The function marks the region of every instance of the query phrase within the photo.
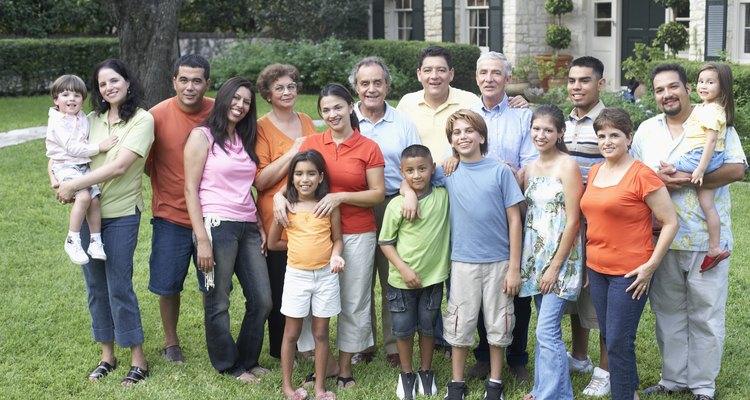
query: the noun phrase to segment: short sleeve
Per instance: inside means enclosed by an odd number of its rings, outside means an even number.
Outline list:
[[[385,164],[383,155],[377,143],[367,138],[369,148],[368,155],[366,162],[366,169],[368,169],[385,166]]]
[[[698,109],[698,114],[696,116],[701,128],[719,131],[726,125],[726,114],[724,109],[717,104],[710,104],[704,105]]]
[[[148,153],[154,140],[154,120],[152,115],[145,110],[139,109],[135,116],[128,122],[132,124],[129,129],[130,133],[124,136],[121,147],[125,148],[142,157],[148,156]]]
[[[725,142],[725,158],[724,163],[740,163],[745,164],[747,169],[747,159],[740,141],[739,135],[734,127],[731,126],[727,128]]]
[[[272,162],[272,155],[271,144],[269,138],[269,134],[265,130],[265,124],[261,123],[258,123],[257,128],[257,139],[255,149],[256,154],[259,159],[258,169],[257,173],[259,174],[262,170]]]
[[[390,245],[395,244],[397,240],[399,227],[403,218],[400,211],[403,201],[403,197],[395,197],[387,206],[384,214],[383,221],[378,241],[378,245]]]
[[[638,194],[639,198],[645,201],[645,198],[650,194],[665,186],[663,182],[656,174],[656,173],[645,165],[638,161],[636,161],[638,170],[635,177],[635,182],[637,186],[635,189]]]
[[[500,167],[498,170],[498,184],[502,190],[503,198],[503,203],[506,209],[524,201],[524,197],[510,168],[503,163],[499,163]]]

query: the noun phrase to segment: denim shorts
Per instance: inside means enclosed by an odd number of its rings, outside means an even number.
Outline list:
[[[152,242],[150,260],[150,276],[148,288],[152,292],[161,296],[173,296],[179,294],[183,289],[183,284],[189,268],[191,259],[196,256],[192,236],[192,229],[181,226],[162,218],[155,217],[151,220],[152,228]],[[199,289],[203,288],[203,280],[198,278]]]
[[[699,166],[703,153],[704,148],[700,147],[689,151],[681,156],[674,164],[675,168],[680,171],[691,173]],[[705,174],[711,173],[720,167],[724,162],[725,157],[723,152],[714,151],[714,152],[706,168]]]
[[[433,329],[436,321],[440,314],[443,292],[443,282],[426,287],[417,289],[399,289],[387,284],[387,298],[391,315],[393,336],[399,339],[405,339],[413,336],[416,331],[425,336],[434,336]]]

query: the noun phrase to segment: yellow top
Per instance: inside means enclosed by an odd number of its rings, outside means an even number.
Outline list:
[[[332,252],[333,244],[331,237],[331,221],[330,217],[316,218],[311,211],[298,211],[295,213],[288,213],[289,224],[286,229],[288,240],[287,244],[288,250],[287,254],[288,258],[287,264],[292,267],[304,270],[317,270],[329,264]]]
[[[726,114],[724,109],[720,105],[713,103],[696,105],[688,119],[684,125],[684,139],[681,145],[688,151],[705,146],[707,137],[705,131],[709,129],[718,131],[716,145],[713,151],[724,151],[725,147],[726,127]]]

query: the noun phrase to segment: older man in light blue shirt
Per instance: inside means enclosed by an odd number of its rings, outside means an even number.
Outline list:
[[[531,140],[530,129],[532,112],[527,108],[510,108],[509,99],[505,91],[505,84],[511,79],[511,63],[503,54],[496,52],[489,52],[480,56],[477,62],[476,81],[481,93],[481,103],[470,108],[484,118],[488,129],[488,154],[485,156],[505,163],[516,173],[531,161],[538,157],[538,153]],[[530,297],[523,298],[515,297],[514,303],[516,322],[513,332],[513,341],[506,351],[507,363],[512,374],[519,380],[528,382],[530,378],[525,366],[528,362],[528,354],[526,350],[529,320],[531,314]],[[480,313],[478,325],[480,342],[474,352],[477,363],[469,370],[469,377],[483,379],[489,371],[489,350],[482,316]],[[527,107],[527,103],[519,104],[518,100],[523,98],[519,96],[513,99],[514,106],[523,105]]]
[[[401,153],[407,147],[413,144],[420,144],[420,137],[414,124],[400,112],[388,104],[385,99],[392,81],[388,68],[379,57],[366,57],[355,65],[349,77],[349,82],[358,95],[360,101],[355,104],[355,112],[359,121],[360,133],[378,144],[385,159],[385,175],[386,197],[382,204],[374,208],[378,232],[382,224],[384,211],[390,200],[398,195],[402,177],[400,170]],[[373,288],[371,310],[373,337],[377,337],[377,320],[374,295],[375,277],[379,276],[381,287],[382,336],[388,362],[395,367],[399,365],[398,351],[396,347],[396,340],[391,331],[391,318],[385,288],[387,283],[389,263],[378,247],[375,257],[375,272],[373,276]],[[372,348],[355,356],[354,362],[371,360],[376,349]]]

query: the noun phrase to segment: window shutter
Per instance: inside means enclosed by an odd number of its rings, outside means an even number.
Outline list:
[[[502,52],[503,46],[503,33],[502,29],[503,11],[503,0],[490,0],[489,11],[489,47],[491,51]]]
[[[412,40],[416,40],[423,41],[425,36],[424,21],[424,0],[412,0]]]
[[[442,0],[442,42],[455,42],[455,0]]]
[[[374,0],[372,3],[372,33],[373,39],[385,39],[384,30],[384,20],[385,16],[384,11],[384,0]]]
[[[705,43],[704,55],[705,60],[719,60],[720,52],[726,49],[726,30],[727,4],[727,0],[706,0],[706,7]]]

